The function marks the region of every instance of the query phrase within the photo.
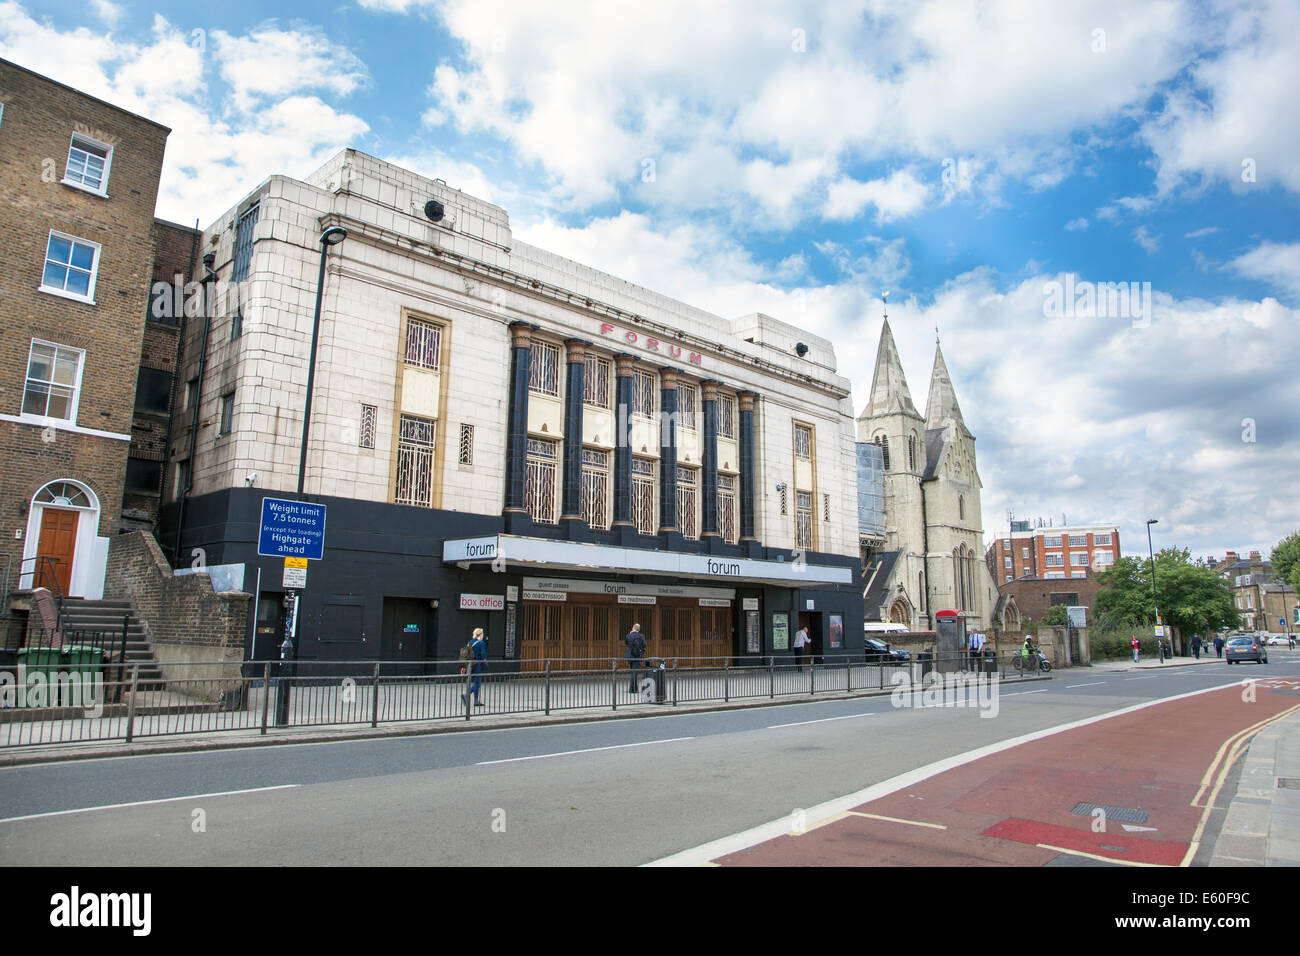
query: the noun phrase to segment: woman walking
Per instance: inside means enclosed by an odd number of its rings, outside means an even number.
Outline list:
[[[473,632],[468,647],[471,653],[470,661],[468,665],[472,676],[468,693],[472,694],[475,706],[483,706],[480,695],[481,679],[486,660],[486,642],[482,628],[476,628]],[[462,701],[468,706],[467,694],[461,693]]]

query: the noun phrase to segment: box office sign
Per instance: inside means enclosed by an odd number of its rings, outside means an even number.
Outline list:
[[[461,610],[498,611],[503,610],[505,606],[504,596],[498,595],[474,594],[461,593],[459,606]]]

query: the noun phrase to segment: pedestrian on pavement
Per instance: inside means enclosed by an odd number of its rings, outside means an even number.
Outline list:
[[[1195,660],[1199,660],[1202,643],[1201,639],[1199,635],[1193,635],[1192,642],[1192,646]]]
[[[471,655],[469,668],[472,676],[469,691],[473,697],[475,706],[484,706],[481,697],[481,676],[484,670],[487,656],[486,651],[486,641],[483,628],[475,628],[468,646]],[[468,706],[467,694],[461,693],[462,701]]]
[[[1138,637],[1134,635],[1131,641],[1131,645],[1133,652],[1134,662],[1138,664],[1139,660],[1140,644]]]
[[[1222,658],[1224,643],[1223,635],[1216,635],[1213,641],[1216,652],[1216,657]]]
[[[794,641],[794,648],[798,669],[801,673],[807,656],[806,649],[810,641],[809,635],[806,627],[800,627],[795,636]]]
[[[632,630],[625,637],[625,642],[627,649],[625,657],[629,662],[631,670],[629,692],[635,694],[638,689],[638,675],[647,645],[639,623],[634,623]]]
[[[970,651],[970,669],[979,670],[983,656],[986,638],[985,634],[979,631],[975,631],[971,633],[969,641]]]

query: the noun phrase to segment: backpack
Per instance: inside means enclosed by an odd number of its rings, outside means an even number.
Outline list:
[[[629,651],[634,657],[639,657],[643,656],[646,648],[645,636],[638,632],[632,632],[626,639]]]
[[[466,645],[459,650],[459,660],[462,662],[468,662],[472,660],[473,656],[470,646]]]

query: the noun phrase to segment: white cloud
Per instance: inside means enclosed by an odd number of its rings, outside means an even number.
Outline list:
[[[1139,245],[1150,255],[1158,251],[1160,237],[1151,235],[1146,225],[1141,225],[1134,233],[1134,240]]]
[[[928,194],[928,189],[910,170],[903,169],[896,171],[887,178],[861,182],[845,177],[830,185],[826,202],[822,211],[826,218],[834,220],[847,220],[857,218],[868,205],[874,207],[876,222],[881,223],[908,216],[922,207]]]
[[[1254,249],[1232,260],[1226,267],[1245,277],[1266,282],[1294,297],[1300,297],[1300,242],[1284,243],[1265,241]]]
[[[1192,239],[1201,238],[1215,233],[1219,231],[1219,227],[1215,226],[1209,226],[1186,233],[1183,238]]]
[[[261,105],[265,100],[308,90],[327,91],[337,96],[346,96],[368,80],[365,65],[347,49],[326,39],[321,31],[302,27],[292,30],[280,30],[272,24],[265,24],[246,34],[237,37],[222,30],[211,31],[216,48],[214,53],[222,78],[231,86],[235,104],[242,109],[250,109]]]
[[[1068,231],[1080,231],[1089,229],[1089,220],[1083,217],[1079,217],[1068,222],[1064,228]]]
[[[92,0],[92,6],[96,15],[105,25],[111,29],[115,28],[125,11],[121,6],[108,0]]]

